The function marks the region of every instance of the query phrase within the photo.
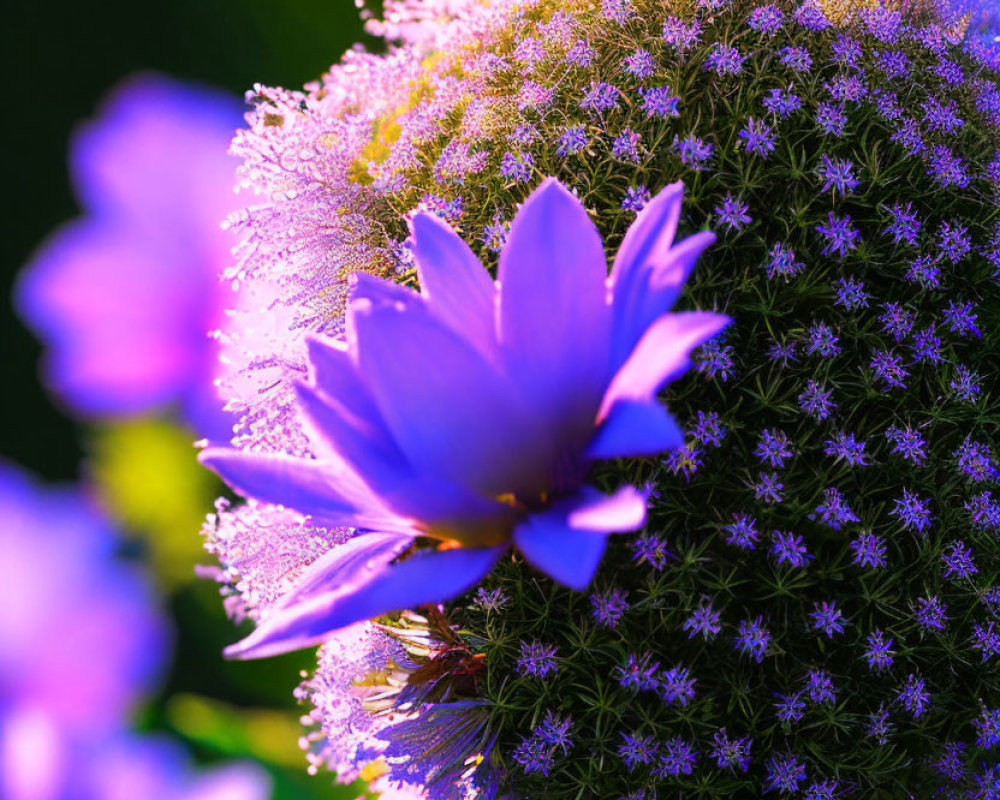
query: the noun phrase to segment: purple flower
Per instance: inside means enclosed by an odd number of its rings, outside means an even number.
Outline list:
[[[885,433],[887,439],[893,446],[891,452],[900,454],[906,459],[911,461],[915,464],[923,464],[926,458],[926,442],[919,432],[909,427],[903,428],[896,426],[890,426]]]
[[[986,749],[990,749],[1000,742],[1000,709],[989,709],[983,706],[979,717],[973,721],[977,734],[976,746]]]
[[[775,694],[780,699],[775,705],[776,710],[776,715],[779,721],[789,724],[796,723],[802,720],[804,716],[804,711],[808,705],[801,699],[801,693],[797,693],[792,695],[787,695]]]
[[[673,94],[668,86],[649,88],[640,88],[639,93],[643,101],[642,107],[648,117],[670,118],[679,116],[679,97]]]
[[[891,91],[876,89],[869,93],[875,99],[876,109],[880,116],[889,121],[897,120],[901,117],[903,112],[896,93]]]
[[[662,672],[659,678],[658,693],[665,704],[669,705],[675,702],[684,707],[695,697],[694,685],[696,680],[690,677],[687,668],[678,667]]]
[[[925,361],[933,363],[942,363],[945,359],[941,351],[942,341],[936,334],[933,325],[915,334],[912,349],[914,354],[915,364]]]
[[[915,314],[904,309],[899,303],[890,302],[883,305],[885,311],[877,318],[884,330],[891,335],[896,342],[900,342],[908,336],[912,330],[915,323]]]
[[[897,517],[905,528],[913,529],[919,534],[924,534],[930,527],[934,519],[930,509],[930,501],[920,498],[916,493],[904,488],[902,498],[894,500],[894,508],[888,513]]]
[[[914,618],[921,627],[931,630],[943,631],[946,627],[947,617],[947,607],[934,596],[918,599]]]
[[[822,255],[831,255],[835,254],[841,257],[845,256],[849,250],[855,250],[861,239],[861,234],[851,225],[851,217],[847,215],[839,217],[828,211],[828,222],[824,225],[815,226],[815,230],[825,237],[827,241],[821,251]]]
[[[972,182],[964,160],[957,156],[946,145],[936,145],[932,150],[929,160],[929,167],[926,174],[933,176],[943,189],[953,185],[959,188],[965,188]]]
[[[625,763],[630,772],[635,770],[638,765],[648,765],[654,760],[659,749],[659,745],[652,736],[641,736],[636,732],[629,734],[622,732],[623,741],[618,747],[617,752],[619,756]]]
[[[835,101],[859,102],[865,98],[868,93],[867,87],[859,75],[847,75],[839,74],[831,80],[826,82],[824,87]]]
[[[705,64],[705,69],[711,70],[721,77],[725,75],[736,75],[742,72],[743,64],[748,56],[741,54],[736,48],[720,43],[716,43],[706,59]]]
[[[782,755],[774,755],[767,761],[764,791],[794,792],[798,790],[800,783],[806,779],[805,765],[795,756],[791,753]]]
[[[233,195],[236,162],[224,154],[241,120],[239,102],[221,92],[185,85],[160,76],[146,75],[130,79],[114,91],[96,119],[83,126],[71,141],[70,172],[85,214],[53,235],[27,267],[16,290],[15,306],[48,347],[43,367],[47,384],[74,410],[86,416],[132,415],[176,405],[199,435],[222,440],[231,437],[233,420],[224,412],[213,382],[220,374],[217,347],[207,334],[223,324],[225,308],[235,305],[235,294],[218,278],[238,240],[219,225],[237,205]]]
[[[756,499],[766,504],[782,503],[784,486],[776,472],[766,472],[761,474],[758,482],[750,484]]]
[[[657,571],[662,571],[666,564],[667,559],[672,555],[667,548],[666,543],[659,535],[653,532],[648,532],[641,535],[632,543],[633,553],[633,558],[638,564],[647,563]]]
[[[976,402],[980,391],[979,376],[963,365],[959,364],[955,368],[955,375],[949,384],[949,387],[960,401],[968,403],[972,403]]]
[[[844,104],[840,102],[833,102],[825,101],[818,104],[815,120],[818,127],[826,134],[839,138],[844,134],[847,122]]]
[[[840,530],[844,524],[860,521],[850,508],[840,491],[831,487],[824,489],[824,500],[815,510],[820,516],[821,522],[836,530]]]
[[[911,61],[904,51],[896,50],[890,50],[888,51],[876,51],[875,58],[877,68],[889,79],[904,79],[909,77],[913,66]]]
[[[705,142],[691,133],[681,141],[675,135],[673,145],[677,150],[682,164],[696,171],[701,171],[707,169],[707,165],[713,154],[714,146],[710,143]]]
[[[779,51],[780,63],[788,67],[797,73],[807,73],[811,70],[812,64],[812,59],[808,50],[803,47],[794,47],[788,46]]]
[[[979,650],[984,663],[993,657],[1000,655],[1000,631],[995,622],[990,621],[986,625],[978,624],[974,625],[971,640],[972,649]]]
[[[864,54],[860,43],[852,37],[846,34],[840,33],[832,44],[833,59],[837,62],[848,67],[856,68]]]
[[[578,591],[587,587],[603,555],[608,532],[640,529],[645,519],[646,495],[629,485],[608,497],[583,483],[591,460],[634,454],[651,454],[682,445],[683,433],[656,397],[664,381],[687,367],[690,350],[722,331],[729,319],[716,314],[667,314],[700,252],[715,239],[712,233],[697,233],[682,251],[670,248],[683,187],[673,183],[646,206],[624,237],[609,279],[602,242],[583,205],[557,181],[548,179],[526,200],[513,220],[495,284],[460,236],[434,216],[418,212],[410,220],[421,293],[359,273],[348,308],[347,343],[315,339],[310,342],[311,383],[298,386],[298,399],[317,460],[209,447],[200,458],[241,494],[307,514],[321,524],[362,530],[311,565],[280,605],[247,639],[230,649],[230,655],[259,656],[307,646],[352,623],[401,608],[450,599],[474,586],[512,544],[537,568]],[[393,563],[420,536],[447,542],[445,549],[424,547],[400,563]],[[573,263],[572,281],[563,266]]]
[[[941,131],[946,134],[951,134],[957,129],[964,126],[964,120],[958,116],[958,107],[956,101],[952,99],[943,102],[931,94],[922,106],[924,113],[924,121],[929,131]]]
[[[656,689],[659,685],[658,673],[660,666],[658,662],[651,662],[651,656],[647,653],[640,657],[630,653],[625,665],[616,667],[613,676],[622,688],[627,688],[639,691],[648,691]]]
[[[888,387],[907,388],[903,379],[910,374],[903,366],[902,358],[891,351],[876,349],[869,363],[869,367],[874,373],[876,378],[882,380]]]
[[[914,718],[918,718],[925,713],[930,703],[931,695],[926,689],[925,681],[918,675],[911,673],[908,677],[905,685],[898,693],[898,698],[903,707],[912,714]]]
[[[748,737],[730,739],[725,728],[721,728],[713,734],[713,744],[710,755],[714,759],[719,769],[728,769],[734,771],[738,769],[744,772],[748,770],[751,762],[750,751],[752,740]]]
[[[585,126],[581,124],[577,124],[568,128],[561,133],[558,140],[556,151],[557,155],[564,158],[581,152],[589,143],[589,138],[586,132]]]
[[[842,460],[852,466],[866,466],[870,464],[865,453],[866,443],[856,441],[854,434],[846,434],[841,431],[836,431],[832,437],[824,442],[825,448],[824,452],[838,460]]]
[[[919,123],[915,120],[905,116],[897,125],[896,129],[889,139],[894,142],[900,144],[905,150],[908,155],[913,156],[922,154],[926,149]]]
[[[591,616],[596,620],[598,624],[608,628],[614,629],[629,607],[627,600],[627,592],[616,589],[610,589],[602,593],[590,595],[590,600],[592,607]]]
[[[851,194],[859,185],[859,181],[853,175],[853,164],[850,160],[844,159],[832,160],[825,152],[821,157],[821,163],[816,169],[816,173],[820,180],[824,181],[821,191],[825,192],[834,190],[844,196]]]
[[[688,632],[688,639],[699,635],[706,641],[713,639],[721,630],[721,621],[720,613],[714,610],[711,601],[706,601],[682,624],[682,629]]]
[[[794,18],[797,24],[809,31],[821,31],[831,27],[833,23],[826,17],[816,0],[804,0],[800,6],[794,11]]]
[[[939,288],[941,284],[941,270],[930,256],[920,255],[911,260],[905,277],[907,281],[914,283],[926,289],[932,289]]]
[[[798,360],[795,354],[797,343],[793,340],[783,343],[774,340],[769,347],[767,355],[769,360],[779,362],[782,367],[787,367],[789,362]]]
[[[871,297],[864,289],[864,283],[859,279],[850,276],[845,278],[840,278],[834,285],[837,295],[835,303],[849,311],[859,308],[868,308]]]
[[[815,380],[810,379],[805,390],[797,398],[801,410],[818,421],[822,421],[830,417],[836,405],[832,400],[832,390],[827,390]]]
[[[893,207],[888,210],[892,217],[892,223],[885,228],[885,233],[892,236],[897,244],[903,241],[912,246],[917,246],[918,237],[922,224],[917,218],[917,212],[912,209],[912,202],[908,202],[903,208],[897,200]]]
[[[976,308],[975,303],[969,302],[959,303],[951,299],[943,312],[943,316],[951,331],[962,336],[973,335],[977,338],[981,337],[981,332],[976,324],[978,315],[974,312]]]
[[[784,22],[784,16],[781,10],[776,6],[771,4],[755,7],[751,13],[747,22],[750,28],[772,38],[783,26]]]
[[[662,33],[664,42],[679,53],[683,53],[698,43],[701,35],[701,22],[697,20],[686,22],[674,16],[669,16],[664,23]]]
[[[844,632],[844,618],[842,613],[836,606],[834,602],[823,601],[822,603],[814,603],[814,611],[809,614],[813,629],[825,633],[827,637],[832,639],[836,635]]]
[[[979,572],[972,557],[972,550],[961,541],[952,542],[950,549],[942,554],[942,561],[944,565],[944,578],[966,578]]]
[[[889,712],[884,707],[880,707],[878,711],[869,715],[866,727],[866,734],[870,737],[874,738],[880,746],[885,746],[889,740],[889,735],[892,731],[894,727],[889,721]]]
[[[762,462],[774,467],[784,467],[786,459],[793,457],[794,452],[787,436],[783,431],[767,429],[762,432],[757,448],[753,452]]]
[[[521,642],[521,654],[516,666],[518,674],[543,679],[556,672],[558,668],[556,657],[557,649],[555,645],[549,645],[536,640],[529,642]]]
[[[969,229],[961,224],[943,221],[937,233],[938,237],[938,247],[946,259],[952,264],[957,264],[972,251],[971,238],[968,234]]]
[[[768,110],[782,118],[786,118],[801,108],[802,102],[799,96],[790,91],[785,91],[779,88],[772,88],[768,96],[764,98],[763,103],[764,107]]]
[[[973,441],[967,436],[963,443],[956,450],[953,455],[960,470],[970,482],[997,481],[1000,477],[1000,473],[995,464],[989,447],[981,443]]]
[[[697,751],[687,742],[680,737],[673,737],[664,743],[659,759],[659,763],[653,770],[653,774],[658,777],[683,775],[691,775],[697,758]]]
[[[883,538],[868,531],[862,531],[855,540],[850,543],[850,547],[853,552],[853,563],[858,566],[870,568],[882,568],[886,566],[886,557],[887,547]]]
[[[637,48],[632,54],[625,58],[623,65],[624,71],[634,76],[640,80],[645,80],[651,76],[656,72],[657,64],[655,59],[649,51],[642,48]]]
[[[770,553],[775,556],[777,564],[787,563],[790,567],[804,567],[814,557],[808,553],[802,537],[789,532],[773,531],[773,542]]]
[[[962,742],[950,742],[944,745],[940,759],[932,765],[938,772],[954,781],[960,780],[964,777],[966,770],[964,763],[966,744]]]
[[[721,529],[729,534],[726,540],[727,543],[743,549],[753,549],[759,540],[760,534],[757,528],[755,519],[743,514],[734,515],[734,522]],[[780,502],[780,498],[773,502]]]
[[[500,176],[513,183],[524,183],[530,180],[534,166],[534,158],[529,152],[506,152],[501,159]]]
[[[697,472],[702,462],[703,451],[692,443],[686,443],[682,447],[669,451],[663,462],[664,466],[673,474],[683,474],[685,478],[689,480],[691,476]]]
[[[599,112],[618,107],[618,103],[621,92],[618,88],[605,82],[598,82],[592,84],[585,94],[579,105],[584,109]]]
[[[994,500],[990,491],[983,491],[973,496],[963,507],[970,513],[972,523],[975,528],[991,532],[1000,532],[1000,503]]]
[[[762,617],[758,616],[755,620],[744,619],[739,624],[738,634],[734,643],[734,648],[739,652],[750,656],[758,663],[762,662],[772,636],[764,626]]]
[[[805,691],[813,703],[836,703],[836,690],[831,677],[826,670],[809,670],[805,678],[806,686]],[[842,625],[840,629],[835,632],[842,632]],[[832,634],[828,634],[832,639]]]
[[[765,269],[768,279],[773,279],[778,276],[788,279],[797,275],[806,266],[801,262],[796,261],[793,249],[782,243],[775,243],[768,254],[768,260],[765,265]]]
[[[839,797],[837,792],[839,784],[835,781],[822,780],[824,781],[814,781],[807,787],[803,796],[803,800],[835,800]]]
[[[639,147],[641,140],[641,135],[626,127],[614,140],[612,146],[612,153],[613,157],[621,161],[636,163],[641,162],[641,157],[639,151]]]
[[[718,377],[723,383],[731,376],[734,370],[733,351],[732,346],[724,345],[716,338],[705,343],[698,352],[696,366],[697,370],[708,378]]]
[[[743,226],[752,221],[752,219],[747,213],[749,207],[738,198],[734,198],[728,191],[721,205],[715,207],[714,212],[718,217],[720,224],[724,224],[731,230],[742,230]]]
[[[644,186],[639,186],[635,187],[629,186],[621,204],[622,210],[631,211],[637,213],[642,210],[649,201],[651,197],[649,190]]]
[[[624,25],[635,15],[635,11],[632,0],[602,0],[601,5],[602,14],[607,19],[620,25]]]
[[[487,611],[496,612],[500,610],[509,602],[509,598],[504,593],[501,588],[497,587],[492,590],[487,591],[484,587],[479,587],[476,592],[475,597],[475,604]]]
[[[841,347],[837,344],[838,338],[828,324],[824,322],[817,322],[810,325],[806,331],[807,336],[806,351],[807,355],[817,354],[825,358],[833,357],[841,352]]]
[[[869,668],[873,670],[887,670],[892,666],[894,653],[892,649],[893,639],[885,636],[881,630],[876,629],[867,638],[867,647],[864,656]]]
[[[776,143],[776,137],[772,127],[752,116],[748,118],[746,126],[738,132],[738,137],[743,141],[746,151],[760,156],[765,159],[774,150]]]
[[[718,447],[728,431],[727,427],[723,425],[717,413],[713,412],[706,413],[700,410],[696,413],[698,421],[691,434],[694,439],[702,445]]]

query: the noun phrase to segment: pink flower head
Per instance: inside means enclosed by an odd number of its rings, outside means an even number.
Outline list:
[[[44,368],[46,382],[72,410],[88,416],[143,413],[163,405],[176,404],[200,435],[225,437],[233,422],[224,416],[212,382],[219,370],[215,345],[207,335],[219,325],[233,293],[219,280],[236,240],[220,224],[234,208],[235,162],[227,154],[228,144],[240,123],[239,102],[217,91],[181,84],[155,74],[134,77],[112,93],[96,119],[81,126],[70,143],[70,172],[84,214],[61,228],[47,240],[23,274],[15,296],[19,311],[47,346]]]
[[[558,181],[549,178],[528,198],[512,222],[495,283],[462,239],[440,219],[421,211],[412,218],[413,249],[422,293],[360,273],[348,307],[346,342],[313,339],[310,344],[311,383],[298,386],[299,406],[316,459],[209,448],[200,459],[243,495],[298,511],[321,525],[365,530],[319,559],[249,638],[229,649],[230,656],[263,656],[316,643],[338,628],[394,610],[451,599],[474,586],[512,545],[531,565],[571,588],[585,590],[600,563],[609,533],[636,530],[646,522],[646,494],[629,485],[608,496],[586,483],[593,460],[654,454],[683,444],[683,432],[656,396],[661,386],[690,368],[690,352],[729,324],[728,317],[708,312],[669,313],[697,259],[715,237],[706,231],[674,244],[684,188],[679,182],[666,188],[641,211],[622,242],[609,277],[602,239],[581,202]],[[442,543],[396,561],[417,537],[429,537]]]

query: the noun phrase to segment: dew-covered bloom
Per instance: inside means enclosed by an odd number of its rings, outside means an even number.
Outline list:
[[[792,567],[805,567],[813,557],[807,550],[803,537],[790,532],[774,531],[772,547],[770,551],[778,565],[786,564]]]
[[[741,620],[738,627],[738,634],[734,641],[734,649],[749,656],[758,663],[762,663],[772,636],[763,623],[763,618],[759,616],[753,620],[747,619]]]
[[[701,636],[703,640],[708,641],[714,638],[721,630],[721,614],[713,608],[711,601],[705,601],[699,608],[686,619],[681,628],[688,632],[688,639],[697,636]]]
[[[725,225],[731,230],[739,231],[747,224],[752,221],[751,217],[747,214],[748,206],[738,198],[734,198],[728,191],[721,204],[714,209],[720,223]]]
[[[853,173],[854,164],[848,159],[832,159],[825,153],[820,156],[820,163],[816,169],[816,174],[823,183],[820,191],[825,192],[835,191],[842,196],[849,195],[859,186],[859,182]]]
[[[775,148],[777,139],[772,127],[762,121],[749,116],[746,126],[738,134],[746,151],[766,159]]]
[[[580,202],[559,183],[550,179],[534,192],[514,219],[500,260],[499,289],[459,236],[431,214],[417,213],[412,220],[413,249],[423,294],[360,276],[348,312],[348,342],[315,339],[309,347],[313,382],[297,387],[300,408],[320,459],[313,460],[216,448],[203,451],[201,459],[243,495],[284,506],[325,523],[367,529],[313,565],[279,610],[231,652],[244,656],[263,655],[320,641],[332,631],[391,610],[448,599],[477,584],[511,543],[543,572],[583,590],[598,567],[609,532],[637,529],[645,519],[645,495],[629,486],[608,497],[583,484],[587,464],[594,459],[680,447],[683,434],[655,396],[661,384],[688,368],[692,349],[720,331],[729,320],[712,313],[667,314],[697,257],[715,236],[704,232],[672,246],[683,189],[676,183],[641,212],[618,252],[608,292],[602,241]],[[398,564],[393,563],[418,535],[452,544],[445,549],[426,549]],[[366,577],[347,590],[331,589],[342,575],[353,574],[359,558],[367,562]],[[486,408],[493,424],[481,424]]]
[[[930,527],[934,519],[930,509],[930,501],[921,497],[908,489],[904,488],[902,497],[894,500],[894,505],[889,514],[897,517],[904,527],[914,530],[919,534],[924,534]]]
[[[826,223],[815,227],[816,231],[820,233],[826,240],[821,252],[824,255],[836,255],[842,258],[846,255],[848,251],[856,249],[861,239],[861,234],[853,227],[850,216],[837,216],[832,212],[828,212],[828,218]]]
[[[71,410],[87,417],[134,415],[175,407],[199,435],[227,439],[234,422],[226,416],[212,380],[222,373],[217,346],[208,335],[222,324],[224,309],[234,304],[234,293],[220,279],[237,239],[220,225],[238,205],[232,193],[237,162],[225,154],[241,118],[239,101],[220,92],[147,73],[130,79],[112,91],[96,117],[76,130],[70,145],[70,174],[83,214],[51,235],[23,272],[15,293],[16,308],[46,346],[43,367],[45,381]]]
[[[858,566],[865,568],[881,568],[886,566],[886,559],[887,547],[883,538],[869,531],[863,531],[852,541],[850,546],[853,552],[853,562]]]
[[[812,629],[823,632],[830,640],[837,634],[844,633],[844,619],[843,614],[836,606],[835,602],[824,601],[814,605],[814,611],[809,614],[812,624]]]

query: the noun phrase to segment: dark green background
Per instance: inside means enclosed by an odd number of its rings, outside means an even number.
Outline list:
[[[138,70],[154,70],[219,86],[239,96],[256,82],[297,87],[319,75],[363,34],[357,10],[349,0],[159,0],[140,2],[114,0],[49,3],[17,0],[6,6],[0,36],[4,83],[3,157],[4,211],[0,218],[3,239],[2,284],[3,307],[0,340],[4,369],[0,384],[0,455],[52,481],[77,478],[85,431],[64,416],[37,382],[38,345],[11,312],[8,299],[14,276],[46,234],[78,212],[67,175],[65,145],[76,122],[91,115],[106,92],[125,76]],[[163,714],[165,700],[175,692],[193,693],[236,705],[292,707],[291,691],[298,680],[298,670],[314,660],[309,653],[263,662],[229,664],[221,660],[219,649],[239,636],[225,618],[214,585],[194,581],[169,599],[179,633],[175,662],[162,696],[146,712],[147,727],[168,727]],[[276,771],[279,798],[332,797],[327,776],[307,781],[303,763],[301,773]],[[228,754],[202,742],[188,742],[200,758],[211,759]]]

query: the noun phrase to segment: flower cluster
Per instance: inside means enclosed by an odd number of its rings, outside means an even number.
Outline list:
[[[250,128],[237,138],[244,182],[273,201],[235,220],[248,234],[237,273],[269,298],[269,328],[253,316],[227,334],[238,363],[229,390],[244,414],[236,454],[206,456],[253,501],[220,509],[206,531],[232,582],[235,609],[263,622],[239,652],[251,654],[324,640],[336,628],[302,694],[316,705],[310,758],[351,780],[372,760],[397,784],[420,784],[433,800],[512,796],[636,798],[799,792],[808,797],[981,796],[999,741],[996,640],[997,547],[996,435],[988,404],[997,369],[1000,247],[994,155],[1000,150],[1000,78],[985,49],[920,9],[705,0],[698,3],[606,2],[597,8],[542,0],[463,7],[433,25],[401,3],[382,27],[403,43],[386,57],[354,53],[305,93],[257,87]],[[556,362],[544,332],[564,321],[565,307],[597,309],[590,259],[557,280],[545,266],[593,240],[588,233],[547,260],[539,223],[529,249],[520,234],[545,174],[571,188],[620,264],[661,263],[675,237],[714,227],[719,235],[679,297],[685,308],[724,311],[735,323],[693,357],[698,368],[669,384],[668,406],[690,433],[669,439],[643,416],[622,427],[679,447],[664,458],[622,447],[620,460],[539,458],[545,472],[510,484],[542,446],[525,433],[496,374],[530,375],[515,393],[552,427],[564,412],[542,368],[581,369],[571,383],[592,390],[581,361],[564,349]],[[645,519],[575,505],[574,519],[590,519],[602,555],[563,573],[567,539],[532,525],[551,512],[550,500],[591,486],[649,486]],[[457,330],[473,352],[448,381],[464,398],[399,390],[403,361],[433,376],[444,370],[410,335],[410,322],[376,331],[370,318],[417,319],[426,312],[449,342]],[[506,293],[522,291],[511,248],[532,265],[539,299],[518,295],[537,326],[512,338],[518,355],[496,356]],[[662,308],[654,287],[682,288],[676,279],[636,283],[631,318],[645,326]],[[481,509],[422,482],[429,465],[460,488],[487,487],[494,505]],[[569,416],[559,432],[578,447],[595,433],[594,415]],[[500,329],[484,296],[487,272],[469,267],[478,258],[499,281]],[[446,273],[478,291],[476,304],[447,303]],[[462,433],[444,459],[428,442],[454,423]],[[685,200],[662,214],[664,188],[683,179]],[[394,278],[422,292],[380,284],[353,271]],[[639,247],[654,223],[669,232],[659,244]],[[595,344],[593,331],[569,326],[581,349]],[[390,473],[396,454],[419,471]],[[391,520],[392,534],[352,534],[345,525],[384,531]],[[455,570],[420,568],[430,554]],[[642,527],[633,537],[605,533]]]

